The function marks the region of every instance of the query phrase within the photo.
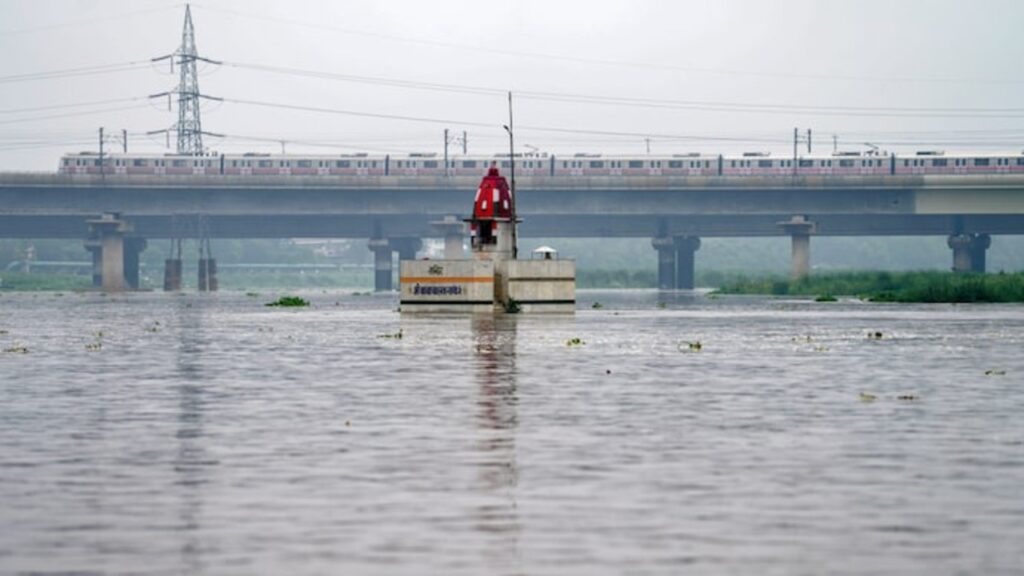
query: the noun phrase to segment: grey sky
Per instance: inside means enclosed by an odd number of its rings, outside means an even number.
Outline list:
[[[280,143],[239,137],[289,141],[287,151],[315,153],[441,151],[443,128],[468,132],[470,153],[494,153],[504,148],[505,97],[367,83],[365,77],[452,86],[484,87],[524,93],[516,99],[517,142],[551,152],[645,153],[645,136],[650,134],[652,153],[771,151],[788,155],[793,127],[814,128],[817,152],[829,151],[836,133],[842,148],[863,150],[862,141],[883,142],[888,149],[1024,150],[1024,80],[1019,71],[1024,4],[1016,1],[885,1],[833,2],[802,0],[629,1],[385,2],[207,0],[192,4],[200,54],[230,64],[222,67],[203,66],[202,92],[232,100],[204,107],[204,129],[229,135],[225,140],[207,139],[207,147],[220,151],[280,151]],[[142,61],[171,52],[179,45],[184,4],[152,0],[3,0],[0,11],[0,170],[54,170],[61,152],[94,149],[99,125],[111,132],[129,131],[130,151],[164,153],[164,137],[141,134],[172,125],[175,119],[164,101],[148,102],[145,97],[176,85],[165,63],[112,73],[30,80],[11,78],[17,75]],[[432,123],[291,110],[242,103],[238,100],[450,121]],[[263,72],[235,65],[260,65],[329,73],[333,80]],[[594,104],[591,97],[632,99],[624,105]],[[572,96],[567,102],[537,98],[537,92]],[[133,98],[95,106],[48,108]],[[659,107],[643,106],[637,100],[657,100]],[[696,142],[675,137],[710,137]]]

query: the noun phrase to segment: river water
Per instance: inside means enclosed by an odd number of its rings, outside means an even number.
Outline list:
[[[393,297],[315,292],[309,309],[263,307],[279,294],[1,294],[0,302],[0,573],[61,574],[1002,574],[1024,570],[1024,306],[906,306],[701,297],[643,292],[582,292],[576,316],[400,317]]]

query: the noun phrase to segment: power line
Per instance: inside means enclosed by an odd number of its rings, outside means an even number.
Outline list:
[[[1024,80],[973,78],[913,77],[883,77],[848,75],[828,75],[712,68],[631,61],[586,58],[546,53],[513,50],[445,41],[399,36],[305,21],[270,16],[203,5],[196,5],[202,9],[248,19],[280,23],[360,37],[458,50],[463,55],[466,51],[574,63],[591,64],[623,68],[659,70],[717,75],[814,80],[827,80],[852,82],[944,84],[994,84],[999,85],[1022,84]]]
[[[752,103],[721,101],[656,99],[537,91],[516,91],[516,96],[523,99],[572,103],[577,103],[659,109],[671,109],[737,113],[781,114],[790,115],[796,113],[820,116],[933,118],[1024,118],[1024,108],[936,107],[921,107],[814,105],[770,103]],[[502,88],[439,83],[333,73],[278,66],[229,62],[224,62],[225,66],[294,76],[400,88],[491,96],[500,96],[508,91]]]
[[[117,103],[120,103],[139,100],[139,98],[119,98],[115,99],[111,99],[95,101],[44,106],[16,109],[0,110],[0,114],[12,114],[72,108],[87,107]]]
[[[19,35],[48,30],[70,27],[79,27],[83,25],[135,17],[136,16],[166,11],[171,9],[175,9],[181,6],[180,2],[152,8],[105,15],[101,17],[84,19],[60,23],[43,25],[19,29],[0,30],[0,37]]]
[[[0,125],[30,122],[62,118],[67,118],[85,116],[100,114],[111,112],[117,112],[135,109],[149,108],[148,103],[143,105],[125,106],[86,111],[52,115],[6,120],[0,120]]]
[[[120,72],[149,67],[150,63],[146,61],[132,61],[128,62],[65,69],[42,72],[20,74],[0,77],[0,84],[54,79],[70,77],[88,76]]]

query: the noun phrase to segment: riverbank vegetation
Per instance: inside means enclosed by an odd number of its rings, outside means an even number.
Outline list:
[[[948,272],[853,272],[816,275],[799,280],[789,280],[776,277],[758,278],[737,278],[721,285],[715,294],[733,294],[795,296],[820,298],[824,295],[837,296],[850,296],[876,302],[931,303],[976,303],[1024,302],[1024,273],[972,274],[956,274]]]

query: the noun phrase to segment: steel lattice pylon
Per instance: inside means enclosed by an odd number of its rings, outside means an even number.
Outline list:
[[[200,95],[196,62],[198,58],[193,25],[189,5],[186,5],[185,19],[182,35],[182,42],[177,55],[180,73],[180,79],[177,92],[178,100],[177,154],[200,155],[204,152],[202,138],[202,128],[200,114]]]

